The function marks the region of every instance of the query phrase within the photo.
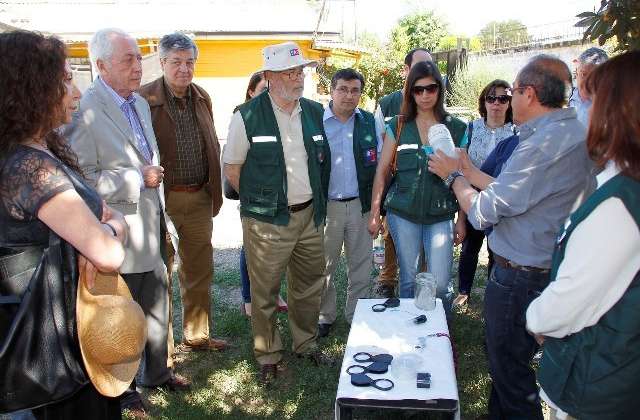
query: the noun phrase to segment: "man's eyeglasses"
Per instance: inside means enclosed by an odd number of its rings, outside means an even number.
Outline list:
[[[533,85],[522,85],[518,87],[508,88],[506,90],[506,94],[509,96],[513,96],[513,93],[519,91],[524,91],[527,87],[531,87],[535,92],[535,86]]]
[[[291,80],[296,80],[299,78],[304,78],[306,73],[304,68],[298,68],[290,70],[279,72],[282,74],[286,76]]]
[[[507,104],[509,101],[510,97],[507,95],[498,95],[500,96],[492,95],[486,95],[485,98],[485,102],[490,104],[494,104],[496,101],[501,104]]]
[[[411,90],[413,94],[417,95],[421,95],[425,91],[430,94],[437,92],[440,86],[436,83],[431,83],[433,84],[425,85],[414,85]]]
[[[183,64],[185,65],[187,69],[193,69],[195,65],[195,60],[188,60],[184,61],[178,60],[169,59],[165,59],[165,63],[166,63],[170,66],[176,68],[181,68]]]
[[[335,89],[335,91],[339,93],[341,95],[346,96],[348,95],[357,96],[361,94],[361,92],[360,88],[354,88],[350,89],[345,86],[341,86],[341,87]]]

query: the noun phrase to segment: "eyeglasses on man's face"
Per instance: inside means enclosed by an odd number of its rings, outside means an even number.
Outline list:
[[[486,95],[485,98],[485,102],[490,104],[494,104],[497,100],[498,103],[503,105],[508,103],[510,99],[510,95]]]
[[[358,96],[362,93],[360,88],[353,88],[349,89],[349,88],[345,86],[341,86],[335,89],[335,91],[341,95],[345,96],[350,95],[354,96]]]
[[[425,92],[432,94],[438,91],[439,87],[440,86],[436,83],[430,83],[432,84],[424,85],[414,85],[411,90],[413,94],[417,95],[421,95]]]
[[[535,86],[533,85],[521,85],[517,87],[509,88],[505,89],[508,96],[513,96],[513,94],[514,92],[523,91],[530,87],[531,88],[535,90]]]
[[[278,72],[281,74],[289,78],[289,80],[296,80],[300,78],[304,79],[305,75],[307,72],[304,67],[300,67],[289,70]]]

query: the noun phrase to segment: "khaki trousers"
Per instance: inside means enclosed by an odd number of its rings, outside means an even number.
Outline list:
[[[254,353],[259,364],[275,364],[281,360],[283,348],[280,335],[276,325],[277,298],[279,293],[282,275],[286,269],[288,284],[287,295],[289,323],[293,340],[293,352],[300,354],[310,352],[316,348],[317,323],[321,296],[323,286],[322,276],[325,265],[323,242],[323,226],[315,227],[313,219],[313,205],[305,209],[291,214],[288,226],[279,226],[263,222],[247,217],[242,217],[243,237],[249,275],[251,280],[252,314],[251,318],[254,341]]]
[[[383,219],[384,232],[383,236],[385,249],[385,259],[384,266],[380,272],[378,281],[391,287],[395,287],[398,282],[398,266],[394,243],[387,223],[387,219],[385,216]]]
[[[180,260],[180,266],[178,272],[181,294],[183,317],[183,343],[195,344],[208,340],[210,336],[211,289],[213,274],[213,248],[211,243],[212,227],[212,209],[211,198],[206,190],[202,189],[196,192],[179,192],[171,191],[168,196],[166,207],[167,212],[175,226],[179,236],[178,253]]]
[[[327,207],[327,222],[325,228],[324,240],[326,264],[324,275],[324,288],[320,308],[319,323],[333,324],[337,318],[336,295],[336,289],[333,281],[335,270],[339,261],[343,245],[347,261],[347,277],[348,281],[345,311],[345,317],[348,323],[351,323],[358,298],[367,298],[371,289],[372,251],[372,239],[367,229],[369,211],[363,215],[360,199],[355,199],[347,202],[329,201]]]

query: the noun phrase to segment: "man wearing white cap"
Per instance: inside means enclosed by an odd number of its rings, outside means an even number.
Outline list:
[[[266,47],[263,51],[263,70],[269,89],[238,108],[231,121],[223,159],[225,176],[240,195],[243,236],[251,285],[254,352],[261,367],[261,381],[268,382],[275,378],[278,364],[282,357],[282,342],[275,324],[278,293],[283,272],[287,269],[288,287],[289,321],[293,339],[293,351],[300,356],[309,356],[316,364],[332,362],[316,350],[317,321],[323,284],[322,277],[324,266],[323,233],[330,166],[330,151],[323,127],[323,108],[321,104],[302,97],[305,67],[318,65],[313,61],[305,60],[297,44],[288,42]]]

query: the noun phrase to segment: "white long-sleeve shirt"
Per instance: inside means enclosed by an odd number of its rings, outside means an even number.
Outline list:
[[[603,202],[576,227],[568,241],[565,251],[565,256],[558,270],[556,280],[550,283],[540,296],[531,303],[526,312],[527,329],[533,333],[558,338],[573,334],[596,324],[604,314],[608,312],[623,295],[640,269],[640,230],[620,199],[610,198]],[[602,173],[597,176],[598,187],[620,172],[611,162]],[[556,409],[558,418],[566,418],[566,414],[555,405],[541,388],[541,396],[552,408]]]
[[[559,268],[556,280],[550,283],[540,296],[531,303],[526,312],[527,327],[532,333],[558,338],[564,337],[596,324],[599,320],[622,296],[640,269],[640,232],[636,224],[620,199],[610,198],[601,203],[573,232],[567,243],[564,259]],[[612,163],[597,178],[599,187],[620,172]]]

